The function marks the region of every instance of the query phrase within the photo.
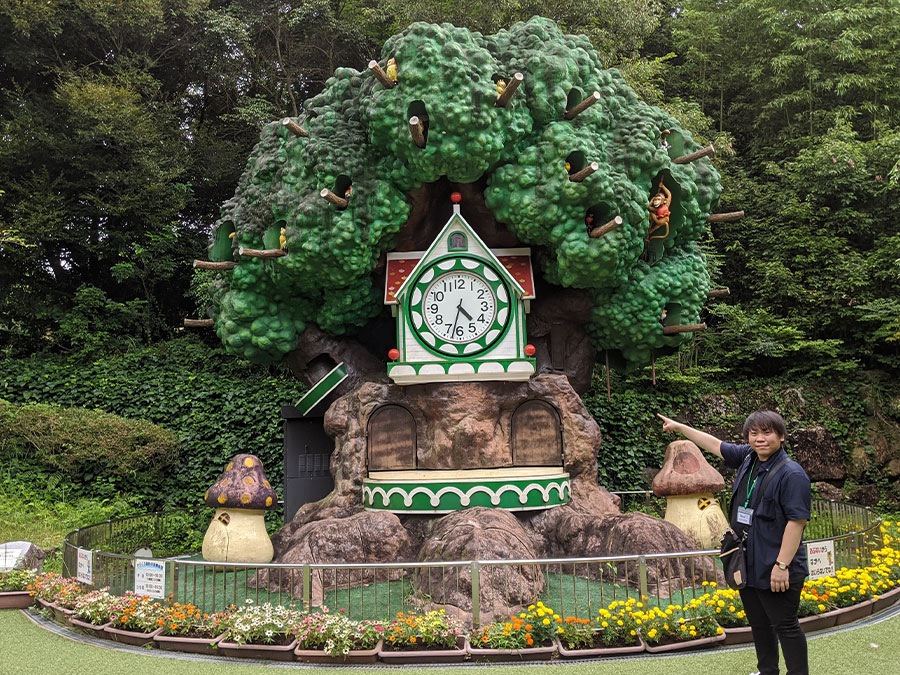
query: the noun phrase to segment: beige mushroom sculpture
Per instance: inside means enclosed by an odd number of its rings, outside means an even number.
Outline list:
[[[724,479],[706,460],[697,446],[692,441],[680,440],[672,443],[667,447],[663,467],[653,480],[652,488],[655,495],[667,497],[665,520],[673,524],[696,540],[702,549],[718,548],[722,534],[728,529],[728,522],[714,493],[724,489]]]
[[[222,474],[206,493],[204,499],[206,504],[217,509],[204,537],[201,554],[206,561],[221,562],[270,563],[274,555],[274,549],[265,527],[264,512],[277,504],[277,495],[266,478],[262,464],[256,456],[248,454],[239,454],[230,461]]]

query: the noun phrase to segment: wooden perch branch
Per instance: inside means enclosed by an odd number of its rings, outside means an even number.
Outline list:
[[[232,269],[238,264],[234,262],[218,262],[202,260],[194,260],[193,265],[194,268],[217,270],[227,270]]]
[[[600,238],[613,230],[622,224],[623,220],[621,216],[617,216],[605,224],[590,231],[589,236],[591,238]]]
[[[516,72],[504,90],[498,97],[495,103],[496,107],[506,108],[511,98],[519,86],[524,80],[524,75],[520,72]]]
[[[707,147],[689,154],[678,157],[672,160],[674,164],[686,164],[708,156],[715,156],[716,152],[714,147],[712,144]]]
[[[582,112],[586,110],[600,100],[601,96],[598,91],[595,91],[583,101],[570,110],[566,110],[563,117],[567,120],[571,120],[573,119]]]
[[[249,249],[240,247],[238,250],[238,255],[247,257],[266,258],[274,258],[286,256],[286,252],[280,249],[265,249],[261,250],[257,249]]]
[[[323,188],[320,192],[320,196],[333,205],[341,209],[345,209],[348,205],[348,200],[340,197],[327,188]]]
[[[576,173],[568,175],[569,180],[573,182],[581,182],[599,169],[599,163],[593,162]]]
[[[390,79],[386,73],[375,60],[371,60],[368,64],[368,68],[384,87],[389,89],[394,87],[397,83]]]
[[[712,223],[723,222],[731,222],[739,220],[743,218],[745,214],[743,210],[725,213],[711,214],[708,219],[708,222]]]
[[[675,335],[677,334],[695,332],[705,330],[708,326],[704,323],[699,323],[699,324],[663,326],[663,335]]]
[[[289,118],[283,118],[281,123],[285,127],[290,131],[297,136],[302,137],[308,137],[309,135],[308,131],[295,122]]]
[[[721,289],[714,289],[709,292],[708,295],[709,298],[717,298],[724,297],[730,295],[730,289],[726,287]]]
[[[194,319],[184,318],[183,324],[185,328],[205,328],[214,326],[214,319]]]
[[[412,139],[416,146],[420,148],[425,148],[426,142],[424,135],[424,125],[418,116],[413,116],[409,118],[409,128]]]

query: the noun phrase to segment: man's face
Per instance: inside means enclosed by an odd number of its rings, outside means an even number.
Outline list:
[[[748,434],[748,440],[753,449],[757,454],[760,461],[765,461],[774,454],[780,447],[784,440],[784,437],[780,435],[774,430],[751,429]]]

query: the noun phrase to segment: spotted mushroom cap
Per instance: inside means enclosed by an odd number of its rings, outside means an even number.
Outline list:
[[[212,507],[225,508],[267,509],[274,508],[277,503],[277,495],[267,479],[261,462],[258,457],[250,454],[239,454],[232,458],[219,478],[206,492],[204,496],[205,504]]]
[[[692,441],[678,440],[669,444],[666,451],[663,467],[653,480],[652,489],[656,496],[671,496],[716,493],[724,488],[724,478],[706,460],[699,448]]]

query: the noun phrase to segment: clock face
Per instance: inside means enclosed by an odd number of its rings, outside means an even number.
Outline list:
[[[415,335],[424,346],[443,355],[460,357],[477,354],[487,349],[499,340],[505,332],[512,317],[509,292],[499,273],[484,260],[463,256],[441,259],[429,265],[414,282],[408,306],[409,317]]]
[[[479,338],[486,334],[493,324],[497,308],[497,303],[491,286],[481,277],[469,271],[452,271],[437,277],[425,291],[422,309],[424,321],[434,334],[446,341],[459,344],[470,342]]]

